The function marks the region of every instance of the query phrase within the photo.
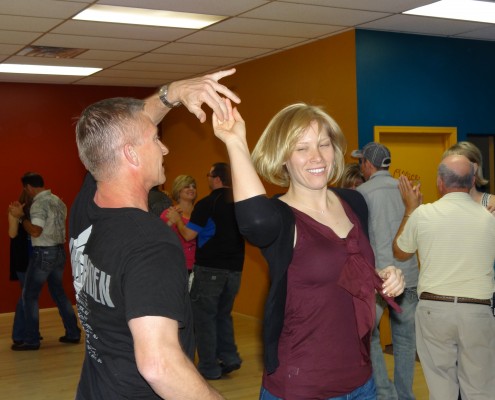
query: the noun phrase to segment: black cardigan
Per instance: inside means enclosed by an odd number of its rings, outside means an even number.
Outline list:
[[[260,248],[264,258],[268,261],[271,285],[265,305],[263,327],[264,365],[268,373],[274,372],[279,365],[278,356],[278,344],[284,321],[285,307],[287,291],[287,271],[292,258],[295,229],[295,216],[290,207],[276,197],[269,199],[265,196],[260,195],[236,203],[236,214],[240,231],[250,243]],[[368,236],[368,208],[362,195],[355,190],[347,189],[331,188],[342,199],[349,204],[358,217],[364,231]]]

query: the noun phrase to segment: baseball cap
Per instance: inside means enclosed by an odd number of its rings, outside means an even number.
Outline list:
[[[385,168],[390,166],[391,162],[391,157],[389,149],[385,146],[379,143],[375,142],[370,142],[363,147],[362,150],[356,150],[352,151],[351,156],[355,158],[364,158],[371,162],[375,167],[380,168]]]

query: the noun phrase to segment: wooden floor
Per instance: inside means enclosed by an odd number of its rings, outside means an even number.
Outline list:
[[[77,345],[58,343],[58,337],[64,334],[61,320],[56,309],[40,310],[40,330],[44,340],[39,351],[17,352],[10,350],[13,313],[0,314],[0,398],[5,399],[28,400],[62,400],[73,399],[79,376],[84,354],[84,344]],[[261,355],[261,345],[259,340],[260,322],[254,318],[234,313],[235,332],[240,354],[243,359],[242,368],[217,381],[210,381],[212,385],[220,391],[227,400],[256,400],[258,396],[262,372]],[[417,400],[428,400],[428,392],[420,364],[416,363],[414,390]],[[390,374],[393,369],[393,358],[389,355],[385,354],[388,369]]]

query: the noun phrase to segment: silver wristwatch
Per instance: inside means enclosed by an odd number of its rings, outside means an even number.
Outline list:
[[[179,101],[172,103],[168,101],[167,97],[168,89],[168,85],[163,85],[159,90],[158,95],[160,99],[165,106],[169,108],[174,108],[178,107],[182,105],[183,104]]]

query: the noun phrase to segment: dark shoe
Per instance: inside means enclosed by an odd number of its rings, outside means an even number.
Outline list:
[[[222,363],[220,365],[222,369],[222,374],[228,374],[236,370],[240,369],[241,366],[240,363],[238,363],[227,365],[226,365]]]
[[[203,377],[207,380],[217,380],[221,379],[222,375],[223,374],[219,374],[217,377],[216,375],[214,376],[206,374],[200,372]]]
[[[23,340],[13,340],[13,344],[18,345],[22,344],[23,342]]]
[[[14,343],[11,347],[12,350],[15,351],[32,351],[37,350],[40,348],[40,344],[28,344],[23,342],[19,344]]]
[[[71,338],[65,335],[59,338],[59,342],[66,343],[76,344],[80,343],[80,337],[78,338]]]

